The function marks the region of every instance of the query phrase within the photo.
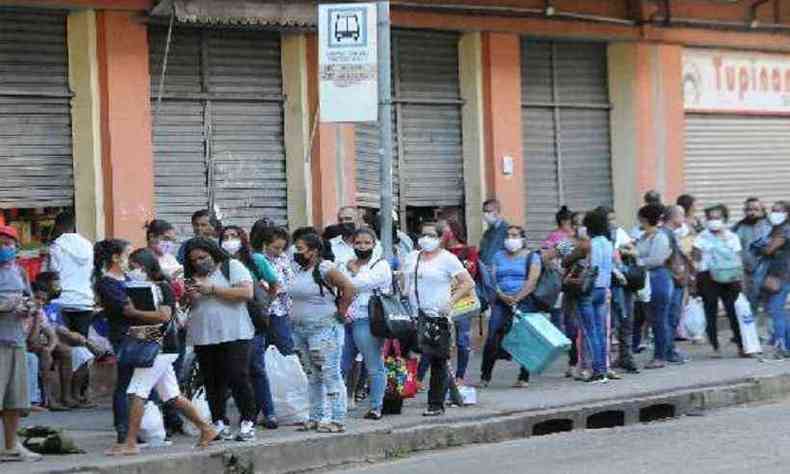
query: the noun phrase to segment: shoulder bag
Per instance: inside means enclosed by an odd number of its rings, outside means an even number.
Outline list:
[[[593,267],[587,262],[581,261],[576,263],[565,278],[563,284],[563,290],[565,293],[575,297],[582,297],[587,296],[591,293],[598,275],[598,267]]]
[[[541,261],[541,274],[534,290],[531,295],[538,308],[545,311],[551,310],[555,305],[562,290],[562,279],[560,274],[556,268]],[[529,271],[533,255],[542,259],[540,251],[536,251],[527,257],[527,279],[529,276]]]
[[[149,368],[153,366],[156,358],[159,354],[162,347],[162,341],[164,334],[161,325],[152,325],[148,326],[134,326],[130,327],[118,353],[119,364],[131,368]]]
[[[252,277],[253,298],[246,302],[247,311],[255,329],[256,334],[264,334],[268,332],[271,325],[270,316],[268,310],[271,303],[272,299],[265,290],[261,287],[255,271],[248,269]],[[230,261],[227,260],[222,263],[221,268],[223,276],[230,282]]]
[[[714,237],[716,243],[710,248],[711,254],[710,273],[713,280],[718,283],[725,284],[739,282],[743,280],[744,272],[743,265],[740,256],[719,239]]]
[[[418,317],[418,323],[417,327],[418,337],[418,344],[423,355],[435,358],[449,358],[451,346],[451,321],[447,318],[442,316],[432,317],[427,314],[422,310],[420,301],[418,280],[419,276],[418,271],[422,253],[420,252],[417,257],[417,261],[415,267],[414,280]]]
[[[368,315],[370,323],[371,333],[375,337],[391,339],[407,340],[412,339],[416,330],[415,323],[400,291],[398,285],[393,282],[393,289],[392,294],[386,294],[379,290],[374,290],[368,304]]]

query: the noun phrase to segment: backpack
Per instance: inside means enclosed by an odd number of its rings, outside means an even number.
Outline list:
[[[255,328],[256,334],[260,334],[265,333],[269,330],[271,323],[270,315],[268,310],[272,300],[268,294],[260,285],[255,271],[249,270],[253,280],[253,298],[246,303],[248,314]],[[230,260],[227,260],[222,263],[221,267],[222,275],[230,282]]]
[[[713,280],[718,283],[727,284],[742,281],[744,274],[743,263],[738,253],[729,248],[724,242],[717,238],[715,238],[716,243],[711,247],[711,257],[709,270]]]

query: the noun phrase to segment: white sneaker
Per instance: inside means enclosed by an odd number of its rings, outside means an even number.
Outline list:
[[[4,450],[0,451],[0,462],[33,462],[40,461],[44,458],[39,454],[33,452],[24,447],[21,443],[17,442],[16,448],[11,450]]]
[[[240,424],[240,429],[236,437],[237,441],[243,442],[256,441],[256,435],[254,423],[250,421],[242,421]]]
[[[225,426],[223,421],[218,421],[213,425],[219,434],[219,438],[223,441],[229,441],[234,439],[233,435],[229,427]]]

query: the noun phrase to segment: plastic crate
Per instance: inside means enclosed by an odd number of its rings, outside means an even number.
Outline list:
[[[540,313],[525,313],[515,312],[512,327],[503,340],[502,348],[510,354],[514,360],[534,374],[540,374],[561,355],[568,352],[571,346],[571,341],[558,329],[552,324],[547,315]]]

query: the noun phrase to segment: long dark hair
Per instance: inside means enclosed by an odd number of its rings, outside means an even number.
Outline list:
[[[264,218],[255,222],[250,231],[250,244],[252,249],[258,252],[262,252],[264,244],[266,243],[267,237],[275,227],[272,221],[266,218]]]
[[[141,267],[146,273],[152,282],[168,282],[169,280],[164,273],[155,254],[150,250],[146,248],[142,248],[134,251],[130,256],[130,260]]]
[[[98,281],[102,276],[105,269],[112,261],[112,257],[116,255],[120,255],[131,245],[130,242],[122,239],[106,239],[96,243],[94,247],[94,263],[93,276],[94,282]]]
[[[230,259],[230,256],[212,240],[201,237],[197,237],[189,240],[185,243],[184,274],[185,279],[189,279],[193,277],[195,271],[189,254],[194,250],[202,250],[208,253],[212,258],[216,264],[220,264]]]
[[[246,232],[240,227],[233,225],[223,227],[220,237],[220,247],[225,238],[225,233],[230,230],[235,231],[241,241],[241,245],[237,259],[243,263],[249,270],[257,275],[256,266],[252,257],[252,249]],[[234,255],[230,257],[236,258]]]

